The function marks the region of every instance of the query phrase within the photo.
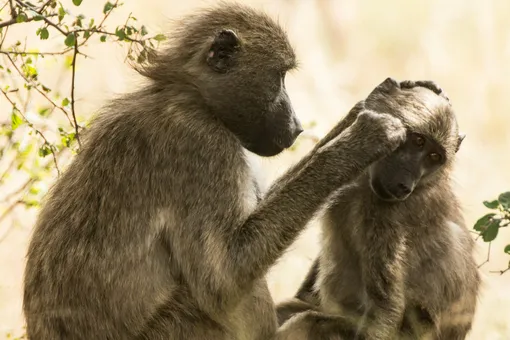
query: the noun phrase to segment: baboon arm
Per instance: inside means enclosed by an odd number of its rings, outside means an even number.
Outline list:
[[[364,110],[364,101],[360,101],[349,111],[347,115],[320,140],[308,154],[304,156],[301,160],[289,169],[289,173],[298,173],[310,160],[313,155],[322,147],[331,141],[336,137],[340,135],[344,130],[353,124],[357,117],[360,112]],[[266,194],[266,196],[277,190],[282,186],[286,185],[285,177],[274,183],[269,189]]]
[[[179,212],[180,216],[170,216],[182,226],[177,228],[169,227],[168,248],[171,258],[177,261],[184,280],[201,306],[209,306],[211,311],[223,310],[243,296],[253,285],[256,281],[262,278],[298,235],[331,194],[338,188],[349,183],[361,173],[369,164],[382,155],[373,148],[374,141],[359,138],[359,133],[372,129],[371,122],[367,120],[366,125],[345,130],[328,146],[315,153],[299,171],[289,171],[279,180],[286,185],[278,185],[258,204],[253,212],[246,217],[246,203],[239,195],[239,189],[246,191],[246,188],[239,187],[239,181],[225,180],[219,175],[212,179],[206,175],[196,177],[193,182],[182,189],[181,205],[188,208]],[[204,173],[203,165],[197,162],[191,165],[187,164],[185,169],[187,173]],[[221,159],[217,165],[209,165],[213,173],[226,165]],[[214,209],[217,205],[228,209]],[[196,150],[198,160],[200,150]]]
[[[398,326],[403,318],[405,307],[403,264],[404,238],[397,233],[388,236],[392,239],[384,240],[379,239],[377,240],[370,238],[381,238],[377,233],[368,233],[367,238],[367,243],[371,245],[370,249],[362,254],[362,275],[368,299],[366,312],[363,318],[367,339],[391,339],[398,332]]]

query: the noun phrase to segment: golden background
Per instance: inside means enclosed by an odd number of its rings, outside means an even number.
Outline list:
[[[459,152],[454,177],[469,229],[486,210],[481,201],[495,199],[499,193],[510,190],[510,1],[441,0],[401,0],[323,1],[317,0],[257,1],[241,1],[267,11],[286,28],[300,60],[300,69],[287,77],[287,88],[297,114],[304,124],[315,122],[306,133],[321,137],[357,102],[388,76],[398,79],[428,79],[436,81],[447,93],[457,113],[460,127],[467,136]],[[123,63],[125,50],[112,44],[92,43],[84,52],[92,58],[79,60],[77,71],[77,110],[82,117],[87,117],[114,95],[140,86],[142,80]],[[21,285],[26,247],[35,215],[20,208],[0,225],[0,338],[8,331],[19,332],[23,322],[21,311]],[[510,233],[504,230],[492,246],[491,261],[483,266],[484,286],[470,339],[510,339],[510,272],[502,276],[489,272],[506,268],[510,257],[503,254],[503,247],[510,242]],[[269,274],[269,284],[276,302],[293,295],[318,250],[318,224],[314,221]],[[123,22],[130,11],[153,32],[170,29],[169,20],[216,1],[125,0],[123,6],[113,12],[106,25],[111,29]],[[312,142],[304,134],[296,145],[296,150],[263,162],[267,185],[313,146]],[[8,37],[28,37],[29,46],[57,46],[62,42],[51,39],[43,43],[35,35],[36,26],[26,24],[13,27]],[[65,88],[69,86],[68,80],[59,78],[62,66],[49,57],[41,70],[41,79]],[[79,9],[81,13],[99,15],[105,1],[85,0]],[[0,121],[9,120],[10,109],[7,102],[0,99]],[[479,240],[476,259],[481,263],[485,260],[488,246]],[[13,227],[14,219],[23,221]]]

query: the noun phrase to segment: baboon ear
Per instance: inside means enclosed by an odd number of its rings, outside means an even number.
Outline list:
[[[457,151],[459,150],[462,143],[462,142],[466,136],[466,134],[461,133],[458,135],[456,148],[455,152],[459,152]]]
[[[234,64],[235,60],[234,56],[240,46],[240,40],[234,31],[230,29],[224,29],[217,33],[209,49],[207,57],[207,64],[216,71],[220,73],[226,73]]]

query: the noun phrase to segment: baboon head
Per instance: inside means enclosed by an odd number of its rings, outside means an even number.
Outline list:
[[[286,34],[280,26],[268,16],[242,5],[223,3],[219,6],[199,12],[180,23],[177,33],[170,37],[170,48],[154,59],[154,65],[143,73],[161,83],[174,82],[177,78],[200,94],[200,98],[213,116],[217,117],[228,129],[238,137],[244,147],[260,156],[272,156],[291,146],[303,129],[295,114],[285,87],[285,74],[296,67],[296,58]]]
[[[379,112],[389,113],[400,119],[408,129],[408,136],[405,142],[389,156],[373,164],[368,171],[371,189],[378,198],[387,201],[403,201],[417,189],[431,184],[438,185],[438,181],[448,175],[453,160],[465,136],[459,133],[456,118],[447,97],[443,94],[438,95],[426,87],[418,87],[406,88],[393,79],[388,78],[369,95],[365,102],[366,108]]]

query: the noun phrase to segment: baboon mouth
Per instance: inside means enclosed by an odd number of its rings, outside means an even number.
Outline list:
[[[379,180],[373,180],[370,182],[370,186],[372,191],[376,196],[378,198],[383,201],[390,202],[396,202],[405,200],[409,195],[407,195],[400,197],[393,194],[383,186]]]

